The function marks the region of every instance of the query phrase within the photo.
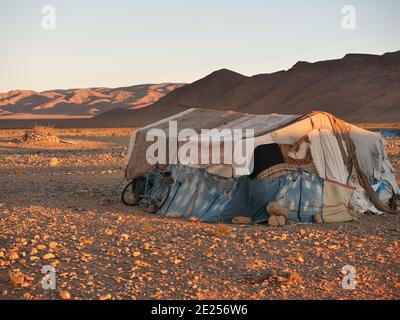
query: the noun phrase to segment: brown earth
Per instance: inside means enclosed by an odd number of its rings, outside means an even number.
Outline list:
[[[116,195],[109,204],[104,200],[123,176],[123,170],[131,129],[75,129],[57,131],[61,143],[20,143],[24,130],[0,130],[0,299],[57,299],[61,298],[82,299],[260,299],[400,299],[400,215],[366,216],[353,223],[322,225],[299,225],[271,228],[264,225],[254,226],[216,225],[172,219],[141,213],[137,209],[123,206]],[[57,290],[43,290],[41,286],[41,267],[52,264],[57,270]],[[356,290],[344,290],[341,285],[343,275],[341,271],[346,264],[356,267]],[[397,170],[400,170],[400,138],[389,139],[388,151]]]

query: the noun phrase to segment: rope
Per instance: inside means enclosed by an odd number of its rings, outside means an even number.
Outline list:
[[[320,112],[327,116],[330,121],[335,134],[338,139],[342,139],[346,142],[347,153],[345,158],[347,163],[347,166],[349,170],[349,174],[351,174],[351,169],[354,168],[359,179],[360,184],[366,191],[371,201],[377,209],[390,214],[399,214],[400,211],[396,210],[390,208],[381,201],[375,192],[370,185],[368,179],[366,175],[362,170],[357,158],[355,145],[350,135],[350,127],[343,121],[336,118],[332,115],[328,113]],[[343,147],[340,141],[339,146]]]

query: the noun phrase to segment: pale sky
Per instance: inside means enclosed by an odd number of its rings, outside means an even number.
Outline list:
[[[278,1],[258,0],[163,0],[109,0],[0,0],[0,92],[16,89],[46,90],[101,86],[114,87],[146,83],[175,82],[192,82],[218,69],[227,68],[246,75],[272,72],[289,68],[299,60],[312,61],[340,58],[349,52],[381,54],[385,52],[400,50],[400,0],[282,0]],[[352,5],[356,10],[356,30],[346,30],[342,28],[342,9],[343,5]],[[42,28],[43,15],[41,11],[44,5],[53,5],[56,13],[56,30],[46,30]]]

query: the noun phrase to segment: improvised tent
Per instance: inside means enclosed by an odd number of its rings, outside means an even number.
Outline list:
[[[203,221],[228,223],[238,216],[250,217],[255,224],[266,221],[270,214],[266,208],[269,203],[277,203],[289,211],[288,219],[294,222],[313,222],[318,215],[325,222],[353,221],[359,213],[370,211],[377,213],[397,213],[395,200],[400,193],[396,180],[394,170],[385,154],[384,141],[380,134],[365,130],[340,120],[325,112],[314,112],[304,115],[254,115],[192,108],[138,130],[132,134],[126,166],[126,179],[134,181],[145,175],[146,184],[141,186],[142,202],[153,203],[153,210],[159,214],[178,213],[187,218],[194,216]],[[148,151],[160,136],[155,137],[161,130],[166,148],[162,157],[168,165],[169,178],[164,182],[153,166],[159,159],[160,151],[151,159]],[[233,147],[225,143],[219,143],[217,152],[211,148],[205,150],[197,147],[206,140],[217,141],[224,129],[245,131],[243,135],[233,141]],[[240,150],[251,139],[251,151],[244,156],[244,165],[235,161],[236,143],[240,142]],[[178,133],[187,128],[192,129],[183,143]],[[184,146],[185,162],[178,156]],[[254,140],[248,132],[247,128],[253,130]],[[203,129],[211,130],[204,134]]]

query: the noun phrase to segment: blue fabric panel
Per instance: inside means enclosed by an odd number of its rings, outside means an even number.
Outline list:
[[[268,215],[266,211],[266,205],[270,202],[274,200],[281,187],[286,182],[285,178],[273,180],[269,180],[251,179],[250,177],[230,178],[223,178],[209,173],[204,170],[176,165],[171,168],[174,183],[171,189],[170,195],[163,208],[159,209],[159,213],[164,214],[168,212],[180,212],[186,217],[193,215],[199,217],[202,221],[215,222],[231,222],[234,217],[239,216],[245,216],[252,217],[253,221],[258,222],[264,221],[268,219]]]
[[[185,166],[175,165],[171,167],[171,175],[174,181],[173,185],[172,185],[169,197],[166,202],[163,208],[159,209],[159,213],[175,212],[179,212],[188,217],[191,215],[189,205],[196,195],[197,186],[201,177],[200,174],[200,170],[199,170]]]
[[[288,175],[286,184],[282,188],[277,196],[276,201],[281,205],[289,209],[289,220],[296,222],[313,222],[313,216],[318,213],[322,213],[323,201],[323,179],[312,173],[296,171]]]
[[[323,180],[314,174],[303,172],[294,172],[282,178],[270,180],[264,179],[253,179],[247,176],[236,178],[224,178],[211,174],[204,170],[174,164],[171,168],[171,175],[174,181],[168,199],[158,213],[163,214],[170,212],[181,212],[184,217],[197,216],[201,221],[230,223],[234,217],[239,216],[251,217],[256,224],[267,220],[269,216],[265,208],[269,202],[276,201],[289,209],[289,220],[296,222],[312,222],[314,214],[322,212],[323,190]]]

